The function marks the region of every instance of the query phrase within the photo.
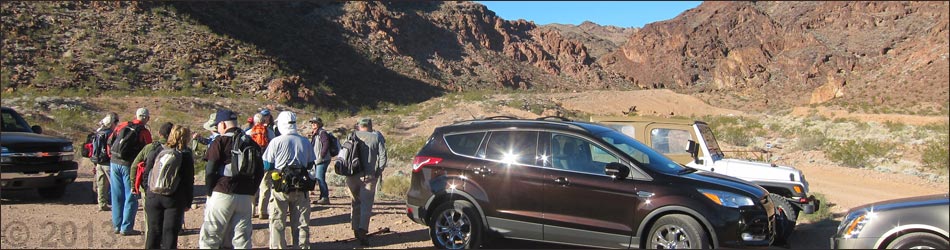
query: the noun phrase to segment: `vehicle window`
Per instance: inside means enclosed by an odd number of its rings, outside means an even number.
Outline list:
[[[488,159],[501,161],[510,164],[518,164],[535,165],[538,136],[538,132],[534,131],[496,131],[491,133],[491,137],[488,142],[487,151],[485,157]]]
[[[668,158],[636,140],[620,133],[614,130],[607,130],[595,134],[605,142],[629,155],[634,160],[637,165],[665,173],[678,174],[687,169],[681,165],[674,162]]]
[[[614,124],[606,124],[606,126],[615,130],[619,131],[623,134],[628,136],[632,138],[636,138],[635,133],[635,129],[634,127],[630,125]]]
[[[445,140],[452,151],[461,155],[474,156],[486,132],[479,132],[475,133],[457,134],[445,136]]]
[[[651,129],[651,146],[658,152],[664,154],[687,154],[686,149],[688,145],[688,140],[690,140],[690,134],[687,130],[660,128]]]
[[[615,157],[599,146],[581,138],[573,136],[556,133],[552,135],[551,142],[552,162],[551,166],[554,168],[579,172],[603,175],[606,164],[614,162],[619,162],[619,158]]]
[[[12,112],[4,110],[0,116],[0,127],[1,125],[0,131],[9,132],[33,132],[29,126],[27,122],[18,115]]]

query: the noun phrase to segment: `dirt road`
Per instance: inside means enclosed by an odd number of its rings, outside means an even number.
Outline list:
[[[141,248],[145,236],[120,236],[111,233],[111,213],[97,211],[91,186],[91,174],[88,168],[83,168],[77,182],[71,185],[65,197],[59,201],[47,201],[39,199],[33,192],[3,191],[0,243],[1,248]],[[840,213],[850,207],[879,200],[940,192],[947,189],[946,184],[929,184],[910,176],[811,164],[798,164],[810,181],[813,192],[824,193],[828,198],[826,205],[832,205],[833,210]],[[425,227],[412,222],[406,217],[404,203],[397,200],[379,200],[374,210],[375,215],[370,226],[374,231],[387,226],[391,232],[379,234],[371,238],[372,248],[431,248],[431,244]],[[338,190],[330,205],[324,206],[313,205],[311,219],[311,240],[316,248],[354,248],[359,246],[354,242],[339,242],[353,237],[349,227],[349,205],[344,193]],[[818,222],[800,223],[789,247],[794,249],[827,248],[828,237],[833,233],[838,221],[833,219]],[[185,248],[197,248],[198,232],[202,218],[203,205],[196,209],[186,212],[186,234],[180,237],[179,246]],[[267,248],[267,220],[254,219],[253,247]],[[562,246],[507,240],[493,243],[488,247],[505,248],[558,248]],[[140,209],[135,228],[141,231],[144,212]],[[198,197],[197,204],[203,204],[205,197]]]

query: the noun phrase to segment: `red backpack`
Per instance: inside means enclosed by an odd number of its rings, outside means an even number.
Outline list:
[[[266,148],[266,147],[269,142],[268,136],[267,129],[263,124],[257,124],[252,127],[250,131],[251,131],[250,135],[253,141],[257,143],[261,148]]]

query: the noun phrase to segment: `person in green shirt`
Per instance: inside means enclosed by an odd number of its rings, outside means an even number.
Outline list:
[[[160,149],[162,144],[166,142],[169,135],[174,125],[170,122],[166,122],[160,127],[159,132],[160,138],[145,146],[136,156],[131,164],[132,174],[129,175],[129,186],[133,187],[132,193],[137,194],[144,194],[146,190],[144,181],[147,181],[147,176],[141,176],[139,185],[136,185],[136,179],[138,171],[137,166],[145,160],[150,152],[157,148]],[[145,224],[143,227],[146,234],[147,234],[148,224],[147,212],[145,215]],[[145,195],[139,195],[142,199],[142,204],[145,204]]]

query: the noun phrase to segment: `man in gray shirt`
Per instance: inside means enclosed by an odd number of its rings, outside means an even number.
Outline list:
[[[365,146],[360,151],[360,158],[363,171],[359,174],[347,177],[346,183],[352,198],[351,227],[354,231],[355,236],[363,246],[368,246],[367,234],[378,181],[383,173],[387,163],[387,156],[385,144],[385,140],[380,133],[374,132],[371,118],[361,118],[358,123],[358,131],[353,132],[359,139],[363,141]]]
[[[309,231],[310,209],[309,190],[293,190],[285,192],[281,192],[275,187],[269,207],[270,207],[270,239],[269,248],[274,249],[279,249],[287,246],[284,236],[285,228],[285,215],[289,214],[290,218],[293,241],[293,248],[309,248]],[[293,112],[283,111],[278,116],[276,122],[281,135],[271,140],[263,154],[265,170],[276,169],[278,173],[285,168],[294,165],[309,169],[313,167],[313,163],[315,159],[311,144],[307,138],[298,133],[296,123],[296,116]],[[280,178],[288,178],[288,176],[280,176]],[[276,179],[274,185],[279,185]]]

